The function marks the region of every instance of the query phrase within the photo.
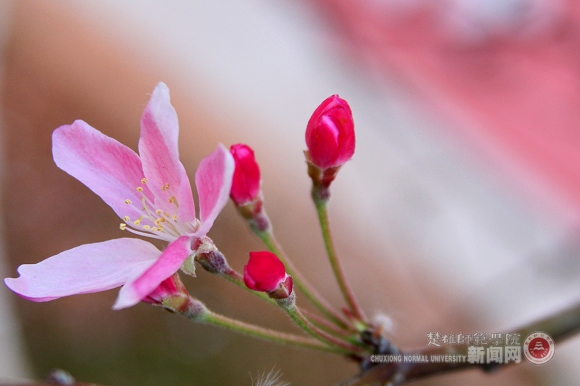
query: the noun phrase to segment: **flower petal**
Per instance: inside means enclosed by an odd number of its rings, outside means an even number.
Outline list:
[[[155,263],[139,272],[135,271],[133,276],[128,279],[126,284],[121,289],[114,305],[112,309],[120,309],[132,306],[136,304],[153,292],[163,281],[178,271],[182,264],[192,252],[191,247],[191,238],[187,236],[182,236],[167,246]]]
[[[122,218],[127,215],[132,219],[139,217],[141,212],[124,201],[128,199],[140,206],[141,196],[135,189],[140,186],[144,188],[143,194],[153,200],[153,196],[141,181],[144,177],[139,157],[133,150],[113,139],[103,134],[83,121],[77,120],[71,125],[65,125],[60,127],[53,132],[53,155],[55,163],[63,170],[83,183],[104,200]]]
[[[4,279],[6,286],[19,295],[29,300],[40,302],[47,301],[70,295],[103,291],[123,285],[135,270],[139,271],[148,266],[158,258],[161,252],[153,245],[142,240],[131,238],[122,238],[104,242],[84,245],[62,252],[36,264],[23,264],[18,269],[20,278],[8,278]]]
[[[232,155],[221,143],[214,152],[202,160],[196,172],[195,180],[199,198],[201,228],[196,233],[197,236],[203,236],[208,232],[216,218],[227,202],[229,198],[233,175],[235,168],[235,163]]]
[[[170,102],[169,91],[165,84],[160,83],[155,89],[148,104],[145,109],[141,119],[141,137],[139,143],[139,151],[143,165],[143,170],[148,182],[147,184],[156,197],[155,203],[158,208],[172,214],[177,214],[182,222],[193,222],[195,218],[195,208],[190,183],[184,167],[179,160],[178,141],[179,128],[177,114]],[[177,203],[172,201],[176,199]]]

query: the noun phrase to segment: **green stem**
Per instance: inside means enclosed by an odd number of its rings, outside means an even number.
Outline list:
[[[323,199],[316,199],[314,192],[313,195],[316,208],[326,249],[329,260],[338,284],[346,302],[356,318],[361,321],[365,321],[367,320],[362,309],[359,305],[355,297],[353,292],[348,284],[346,277],[335,250],[329,224],[327,205],[327,200]]]
[[[347,330],[340,328],[324,318],[309,311],[301,308],[301,311],[305,317],[309,320],[316,326],[327,332],[337,336],[341,337],[350,341],[350,336],[357,336],[358,334],[354,328]]]
[[[344,350],[321,343],[313,339],[292,334],[285,333],[265,328],[230,318],[213,312],[209,310],[200,302],[196,299],[190,297],[188,304],[174,311],[179,313],[183,316],[195,322],[210,324],[218,326],[250,336],[278,343],[291,345],[339,354],[345,354]]]
[[[339,327],[345,330],[350,330],[350,325],[338,312],[334,311],[332,306],[314,289],[295,267],[289,258],[284,252],[271,231],[267,230],[262,232],[256,232],[269,250],[271,252],[277,255],[284,264],[286,268],[286,270],[292,277],[296,286],[317,309]]]
[[[251,293],[256,296],[274,305],[278,306],[277,302],[269,297],[267,293],[252,290],[246,287],[243,281],[242,275],[236,271],[230,268],[229,268],[224,272],[219,274],[220,276],[238,286],[243,288]],[[342,333],[340,337],[343,341],[350,342],[354,343],[351,338],[343,335],[347,331],[339,329],[335,327],[335,331]],[[326,326],[334,326],[327,323]],[[310,320],[310,317],[306,318]]]
[[[216,274],[221,277],[244,289],[274,305],[278,305],[288,312],[289,307],[293,309],[292,315],[300,315],[299,319],[293,318],[302,329],[306,332],[318,338],[320,335],[331,337],[323,341],[342,348],[346,345],[346,351],[342,354],[351,354],[350,348],[355,347],[347,342],[349,338],[343,338],[339,340],[318,329],[295,308],[295,292],[292,292],[290,297],[283,299],[273,300],[268,294],[263,292],[250,290],[245,284],[243,280],[243,276],[228,265],[227,261],[221,252],[215,250],[211,250],[198,255],[197,260],[206,271]],[[178,310],[186,307],[192,310],[187,312],[189,315],[197,314],[204,315],[208,312],[206,307],[201,302],[191,303],[193,298],[188,297],[189,303],[186,302],[184,306],[177,307],[168,304],[171,309],[184,313]],[[237,321],[227,319],[232,323]]]
[[[322,342],[336,346],[346,350],[345,354],[359,354],[364,351],[363,349],[336,337],[333,336],[318,328],[305,317],[295,305],[285,306],[281,304],[291,318],[308,334]]]

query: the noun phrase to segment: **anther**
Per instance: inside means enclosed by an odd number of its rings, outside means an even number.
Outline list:
[[[122,223],[120,225],[120,229],[122,230],[126,230],[126,224]]]
[[[127,204],[132,204],[132,201],[130,199],[126,199],[124,202]]]
[[[129,216],[124,216],[123,218],[125,222],[129,222],[130,220]]]

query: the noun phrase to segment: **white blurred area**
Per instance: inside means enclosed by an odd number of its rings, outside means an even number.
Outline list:
[[[107,39],[113,40],[143,60],[137,65],[157,70],[171,89],[211,112],[224,123],[212,135],[228,145],[243,141],[254,148],[262,169],[267,207],[283,242],[291,252],[308,256],[310,248],[292,233],[308,221],[307,232],[316,231],[314,214],[310,211],[309,186],[302,154],[305,124],[316,106],[329,95],[338,94],[352,105],[357,133],[357,149],[354,159],[342,169],[332,191],[331,216],[349,278],[367,310],[386,312],[394,322],[393,338],[403,333],[417,345],[424,344],[426,331],[405,331],[425,306],[425,318],[445,327],[445,318],[471,314],[479,330],[488,333],[505,331],[564,308],[579,298],[580,248],[577,237],[571,237],[578,216],[551,202],[531,206],[503,173],[486,164],[448,130],[442,128],[450,123],[427,112],[397,80],[385,78],[352,60],[348,61],[324,20],[306,2],[290,1],[229,0],[225,2],[195,1],[59,1],[53,6],[68,12]],[[3,288],[0,292],[0,377],[25,377],[26,365],[19,354],[18,331],[9,310],[10,294]],[[558,349],[551,368],[537,370],[551,384],[569,384],[580,375],[576,360],[580,354],[580,341],[576,337]],[[313,280],[312,272],[327,269],[326,262],[304,257],[298,263]],[[409,288],[399,288],[393,295],[381,279],[388,272]],[[410,304],[394,299],[405,293],[419,304]],[[2,1],[0,16],[7,18],[9,1]],[[461,11],[473,18],[475,8],[466,5]],[[324,290],[340,301],[332,283]],[[322,247],[320,242],[311,248],[320,254]],[[450,329],[442,333],[474,333]],[[484,23],[493,24],[487,15]],[[427,307],[436,298],[438,303]]]

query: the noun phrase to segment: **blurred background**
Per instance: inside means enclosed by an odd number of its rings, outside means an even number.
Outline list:
[[[266,206],[278,238],[303,272],[334,305],[342,302],[324,255],[302,153],[306,122],[323,98],[336,93],[351,103],[357,132],[356,157],[342,169],[333,187],[330,207],[337,246],[354,289],[369,315],[387,315],[392,321],[391,339],[402,347],[425,347],[428,333],[506,332],[579,301],[580,283],[580,132],[580,4],[572,0],[362,0],[355,3],[347,0],[229,0],[225,2],[179,1],[0,1],[0,176],[1,180],[0,274],[15,278],[17,265],[36,262],[75,246],[124,236],[112,211],[95,194],[53,165],[50,135],[55,128],[79,118],[136,150],[140,116],[156,83],[166,82],[179,117],[181,158],[192,180],[197,164],[221,142],[228,146],[241,141],[252,146],[261,165]],[[66,298],[46,303],[26,302],[0,285],[0,382],[43,378],[51,368],[65,368],[79,380],[109,385],[208,385],[251,384],[251,378],[276,366],[293,385],[330,385],[355,374],[358,366],[339,357],[261,342],[211,327],[197,325],[148,304],[112,312],[116,291]],[[476,371],[440,376],[417,385],[489,385],[570,385],[579,377],[580,339],[574,338],[557,347],[554,359],[540,367],[526,363],[489,376]],[[185,279],[190,292],[218,313],[295,332],[283,314],[202,271],[195,279]],[[241,271],[250,250],[262,249],[229,203],[209,234],[235,268]]]

